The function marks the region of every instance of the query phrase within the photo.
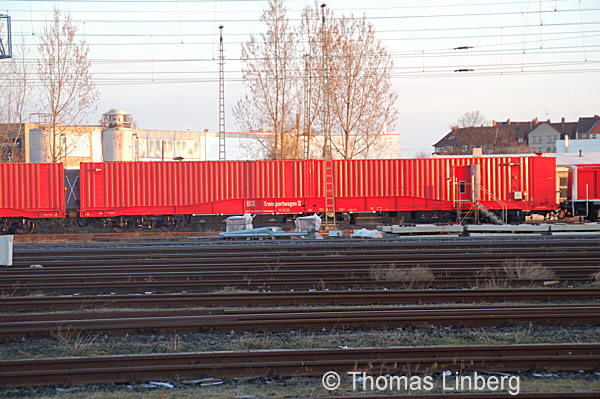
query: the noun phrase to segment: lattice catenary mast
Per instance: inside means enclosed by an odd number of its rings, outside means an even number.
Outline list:
[[[223,31],[223,25],[219,25],[220,33],[219,63],[219,160],[223,162],[226,158],[225,135],[225,110],[224,87],[224,61],[223,38],[222,29]]]
[[[4,41],[3,40],[1,32],[0,33],[0,59],[12,58],[12,49],[11,26],[11,19],[9,15],[4,14],[0,14],[0,27],[5,20],[7,32],[6,37]]]

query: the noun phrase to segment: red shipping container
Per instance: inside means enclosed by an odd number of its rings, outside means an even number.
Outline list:
[[[0,217],[50,218],[65,217],[65,193],[63,164],[59,163],[12,163],[10,164],[0,164]]]
[[[568,185],[567,198],[571,201],[596,201],[600,200],[600,164],[584,164],[580,165],[574,165],[570,167],[568,178]]]
[[[325,211],[326,160],[309,160],[305,161],[239,161],[81,163],[81,215],[85,217],[112,217],[128,215],[221,214],[262,213],[297,213]],[[489,209],[546,210],[556,209],[556,188],[555,159],[537,156],[507,156],[503,157],[469,157],[413,159],[367,160],[333,160],[335,206],[337,212],[411,211],[452,210],[462,204],[471,204],[478,200]]]

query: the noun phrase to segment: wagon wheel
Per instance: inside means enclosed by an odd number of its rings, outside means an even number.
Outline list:
[[[122,233],[128,230],[129,228],[129,224],[126,218],[121,218],[117,221],[113,221],[112,227],[114,232],[118,233]]]
[[[35,224],[32,220],[28,219],[23,219],[14,229],[17,234],[24,235],[29,234],[34,231],[35,226]]]
[[[77,225],[81,227],[84,227],[89,225],[92,221],[92,219],[90,218],[83,218],[78,216],[76,220],[77,220]]]
[[[559,220],[563,220],[567,218],[567,211],[564,209],[560,209],[558,212],[557,217]]]
[[[54,219],[53,220],[54,224],[60,229],[64,229],[68,227],[69,225],[69,218],[65,217],[66,218]]]
[[[177,227],[177,220],[169,216],[165,218],[160,221],[159,226],[160,230],[164,232],[169,232],[174,231]]]
[[[9,232],[11,226],[10,222],[6,219],[2,219],[1,221],[0,219],[0,233],[5,233]]]

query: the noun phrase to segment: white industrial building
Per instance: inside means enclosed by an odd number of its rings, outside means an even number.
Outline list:
[[[572,140],[567,137],[563,140],[556,140],[556,153],[571,153],[575,154],[584,153],[600,153],[600,134],[597,134],[598,138],[580,139],[576,139]]]
[[[102,116],[102,124],[98,126],[60,126],[59,133],[55,134],[55,146],[60,147],[61,160],[69,170],[78,168],[80,162],[88,162],[186,160],[193,161],[218,160],[219,148],[219,136],[217,132],[203,131],[190,131],[154,130],[136,128],[131,114],[121,110],[111,109]],[[226,160],[248,160],[257,159],[259,151],[252,151],[258,147],[257,137],[271,135],[267,132],[226,132]],[[26,157],[26,162],[52,162],[52,134],[48,126],[40,126],[29,130],[28,135]],[[370,150],[368,158],[400,158],[401,134],[385,134],[380,142]],[[339,140],[334,134],[333,141]],[[316,136],[313,140],[318,141],[320,137]]]

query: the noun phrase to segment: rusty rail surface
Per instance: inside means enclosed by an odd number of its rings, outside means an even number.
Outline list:
[[[528,302],[557,302],[596,301],[600,300],[600,287],[592,288],[469,289],[421,290],[322,291],[302,292],[243,292],[167,294],[127,295],[89,295],[67,296],[0,297],[0,309],[6,312],[118,308],[171,308],[194,307],[259,306],[352,305],[388,305],[438,303]]]
[[[429,374],[449,370],[457,372],[592,370],[598,367],[600,360],[600,344],[534,344],[528,345],[464,346],[450,347],[406,347],[351,349],[285,350],[239,352],[172,353],[166,354],[31,359],[0,361],[0,386],[5,387],[88,384],[93,383],[121,383],[142,382],[150,380],[177,381],[184,379],[207,377],[247,377],[258,376],[277,377],[300,376],[320,376],[327,371],[334,370],[341,374],[351,370],[367,371],[375,374],[396,373],[420,373]]]
[[[214,309],[194,310],[167,310],[111,312],[79,312],[39,314],[10,314],[0,316],[0,336],[5,340],[13,340],[34,336],[47,336],[59,330],[94,332],[113,334],[161,332],[208,331],[271,331],[339,329],[394,328],[406,326],[429,326],[433,325],[450,326],[500,326],[537,324],[552,325],[600,325],[600,305],[484,305],[433,307],[334,308],[225,310]]]

